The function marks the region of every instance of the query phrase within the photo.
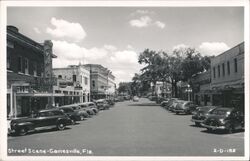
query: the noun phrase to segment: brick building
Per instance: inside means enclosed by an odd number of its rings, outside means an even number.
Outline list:
[[[47,40],[42,44],[38,43],[31,39],[25,36],[19,32],[18,28],[11,26],[7,26],[7,56],[6,60],[7,68],[7,114],[9,117],[24,116],[29,115],[33,111],[41,109],[48,107],[52,105],[52,86],[55,80],[52,76],[52,58],[56,58],[56,56],[52,54],[52,47],[53,45],[51,41]]]

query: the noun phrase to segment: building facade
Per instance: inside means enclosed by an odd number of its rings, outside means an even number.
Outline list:
[[[57,58],[52,52],[52,47],[53,45],[51,41],[47,40],[42,44],[38,43],[31,39],[25,36],[19,32],[18,28],[11,26],[7,26],[7,57],[6,61],[7,67],[7,113],[8,117],[26,116],[31,114],[32,111],[34,111],[52,106],[52,86],[56,81],[52,74],[52,58]]]
[[[216,104],[222,105],[228,107],[234,107],[239,108],[244,110],[244,41],[236,46],[215,57],[211,60],[211,88],[214,92],[212,100],[213,104],[218,105]]]
[[[91,99],[96,99],[113,97],[115,95],[116,87],[115,81],[115,77],[110,70],[106,68],[101,65],[97,64],[85,64],[87,65],[83,65],[90,71],[90,87]]]
[[[57,95],[54,100],[56,106],[71,104],[73,103],[86,102],[90,101],[90,72],[82,65],[72,65],[65,68],[54,68],[53,71],[54,77],[58,78],[57,79],[57,83],[53,88],[53,93]]]

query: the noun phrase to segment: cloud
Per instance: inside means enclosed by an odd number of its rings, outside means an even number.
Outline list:
[[[154,14],[154,12],[153,11],[145,10],[136,10],[136,12],[134,13],[141,14]]]
[[[138,64],[138,56],[136,52],[132,49],[118,50],[116,46],[110,45],[105,45],[98,47],[87,48],[78,44],[65,41],[57,40],[53,40],[53,53],[58,56],[53,61],[53,68],[67,67],[69,65],[78,65],[80,61],[82,65],[83,64],[89,63],[96,64],[100,64],[105,67],[109,68],[112,71],[116,78],[116,82],[118,83],[121,81],[131,81],[133,74],[138,71],[142,68],[140,64]]]
[[[213,55],[215,56],[220,54],[229,49],[229,47],[226,43],[222,42],[204,42],[199,46],[199,50],[202,55],[207,56],[213,56]]]
[[[46,32],[54,37],[59,38],[67,37],[68,38],[72,39],[74,41],[78,42],[82,40],[86,37],[86,33],[82,26],[78,23],[75,23],[69,22],[65,20],[61,19],[57,19],[53,17],[52,17],[50,22],[55,28],[53,29],[48,27],[46,30]]]
[[[190,46],[183,44],[177,44],[179,45],[175,45],[173,48],[173,51],[178,50],[176,51],[183,50],[184,50],[190,47]]]
[[[36,27],[33,28],[33,29],[37,34],[41,34],[41,31]]]
[[[152,19],[148,16],[143,16],[138,19],[129,20],[131,21],[129,22],[131,26],[137,27],[140,28],[149,26],[150,22],[151,24]]]
[[[162,29],[165,28],[165,23],[164,23],[160,21],[156,21],[155,24],[157,26]]]

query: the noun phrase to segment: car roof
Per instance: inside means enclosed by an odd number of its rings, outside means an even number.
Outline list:
[[[229,108],[231,107],[219,107],[215,109],[218,110],[224,110],[231,111],[235,109],[233,107]]]
[[[50,109],[44,109],[37,111],[39,112],[43,112],[56,111],[60,111],[60,110],[56,108],[52,108]]]

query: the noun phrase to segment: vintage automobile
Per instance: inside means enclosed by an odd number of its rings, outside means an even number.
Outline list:
[[[56,128],[59,130],[64,130],[66,126],[71,124],[71,119],[65,114],[61,111],[53,108],[54,109],[49,109],[41,110],[29,117],[21,118],[15,118],[10,121],[10,133],[13,134],[13,133],[19,135],[25,135],[29,132],[34,131],[51,128]]]
[[[179,99],[177,98],[171,98],[163,107],[170,111],[171,106],[173,106],[171,105]]]
[[[107,103],[111,106],[114,106],[115,105],[115,101],[112,99],[106,99]]]
[[[86,102],[82,103],[75,104],[77,105],[81,107],[81,108],[86,110],[86,111],[89,115],[93,115],[97,114],[99,110],[98,109],[96,106],[97,105],[93,102]]]
[[[178,101],[176,105],[173,109],[173,111],[177,114],[182,113],[186,114],[190,114],[194,111],[195,111],[198,106],[191,101]]]
[[[217,106],[203,106],[201,107],[197,107],[197,110],[193,113],[191,121],[195,123],[196,126],[200,126],[200,125],[213,110],[217,108]]]
[[[204,127],[207,128],[208,131],[219,130],[223,130],[228,132],[229,133],[233,133],[235,130],[244,129],[244,116],[243,112],[238,110],[234,108],[230,108],[220,107],[212,111],[205,120],[200,124]]]
[[[97,108],[100,110],[105,110],[110,108],[110,106],[105,99],[100,99],[96,101]]]
[[[79,112],[74,111],[72,107],[58,107],[56,108],[63,112],[67,115],[68,115],[71,120],[71,121],[73,125],[76,124],[77,121],[83,120],[82,116],[78,113]]]
[[[133,99],[134,102],[139,102],[139,97],[138,96],[134,96]]]
[[[71,105],[65,105],[60,107],[70,107],[76,112],[80,115],[81,120],[84,120],[85,118],[89,118],[90,116],[85,109],[84,109],[79,106],[74,104],[69,104]]]

